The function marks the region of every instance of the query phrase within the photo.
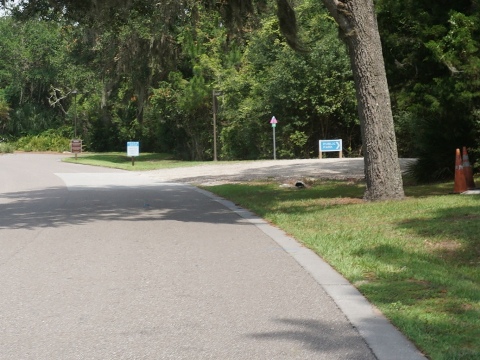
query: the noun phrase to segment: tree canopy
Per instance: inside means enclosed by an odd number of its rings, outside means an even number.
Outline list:
[[[280,122],[277,128],[278,154],[280,158],[317,157],[319,139],[343,138],[346,156],[365,156],[373,166],[367,171],[383,175],[397,165],[387,162],[385,168],[377,165],[385,163],[383,145],[388,144],[394,163],[397,149],[392,129],[369,134],[368,130],[386,122],[381,117],[369,123],[378,113],[361,112],[375,107],[362,105],[360,80],[369,78],[359,74],[352,59],[359,37],[351,35],[362,30],[349,13],[355,10],[351,1],[332,2],[308,0],[296,1],[294,10],[289,1],[152,1],[142,0],[119,1],[27,0],[17,2],[2,0],[2,4],[13,11],[0,19],[0,136],[12,137],[33,134],[49,129],[71,131],[75,111],[78,117],[80,134],[89,150],[123,150],[127,140],[140,140],[144,151],[166,151],[187,159],[212,159],[213,153],[212,91],[218,92],[218,138],[220,159],[256,159],[272,157],[270,118],[275,115]],[[429,181],[453,176],[453,148],[467,145],[474,157],[479,155],[479,15],[477,1],[421,1],[380,0],[376,2],[376,19],[371,0],[354,3],[366,9],[375,28],[377,18],[383,49],[365,52],[384,59],[391,99],[393,122],[399,153],[403,156],[420,158],[413,171],[419,180]],[[387,197],[400,197],[397,168],[394,181],[379,178],[378,184],[367,178],[374,187],[381,190],[385,183],[396,183]],[[380,108],[390,108],[389,98],[380,102]],[[77,90],[75,108],[72,90]],[[383,193],[371,197],[384,198]]]
[[[383,39],[388,77],[393,96],[393,107],[396,119],[397,133],[401,140],[399,150],[402,155],[420,157],[413,170],[416,177],[421,180],[428,181],[451,178],[453,174],[453,149],[466,146],[478,157],[479,137],[479,120],[480,94],[479,90],[480,72],[480,14],[477,1],[464,0],[452,2],[448,1],[424,1],[420,2],[408,1],[382,0],[378,2],[378,17]]]

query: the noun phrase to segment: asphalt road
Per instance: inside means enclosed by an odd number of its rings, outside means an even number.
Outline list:
[[[384,335],[382,330],[362,331],[344,313],[312,272],[308,272],[291,253],[303,250],[296,244],[291,252],[274,238],[285,236],[260,221],[264,229],[234,207],[189,185],[156,182],[153,178],[135,173],[62,163],[57,155],[12,154],[0,156],[0,359],[26,360],[31,359],[290,359],[404,359],[403,347],[409,348],[407,354],[417,354],[409,344],[400,342],[400,353],[391,347],[391,357],[380,356],[374,343]]]

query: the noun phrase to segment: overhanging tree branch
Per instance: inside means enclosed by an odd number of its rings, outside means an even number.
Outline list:
[[[67,113],[63,107],[61,101],[66,98],[71,94],[73,90],[70,91],[64,95],[61,94],[64,92],[62,89],[51,86],[50,93],[50,97],[48,98],[49,104],[50,106],[55,107],[59,107],[63,114],[67,114]]]

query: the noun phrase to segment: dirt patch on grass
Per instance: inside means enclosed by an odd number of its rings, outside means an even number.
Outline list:
[[[328,199],[328,205],[343,205],[360,204],[365,203],[365,200],[364,200],[360,198],[351,198],[347,197],[345,198],[338,198]]]
[[[434,242],[426,240],[424,243],[428,252],[434,254],[440,255],[440,257],[445,258],[452,258],[456,256],[458,252],[462,250],[463,246],[461,243],[455,240],[445,240],[438,242]]]

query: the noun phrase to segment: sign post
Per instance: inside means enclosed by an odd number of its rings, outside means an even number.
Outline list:
[[[271,126],[272,124],[273,134],[273,148],[274,160],[276,160],[276,142],[275,133],[276,125],[278,122],[274,115],[270,121]]]
[[[335,140],[320,140],[319,143],[319,159],[322,159],[323,152],[339,152],[339,158],[342,158],[343,154],[343,150],[342,139],[339,139]]]
[[[213,135],[214,155],[214,161],[217,161],[217,133],[216,135],[217,128],[216,121],[216,117],[218,110],[218,101],[217,97],[223,95],[223,91],[218,91],[214,90],[212,91],[213,105]]]
[[[77,154],[81,153],[82,151],[82,140],[78,139],[72,139],[70,144],[71,152],[75,154],[75,159],[77,159]]]
[[[134,158],[137,156],[139,156],[139,142],[127,142],[127,156],[131,157],[132,161],[132,166],[134,166]]]

